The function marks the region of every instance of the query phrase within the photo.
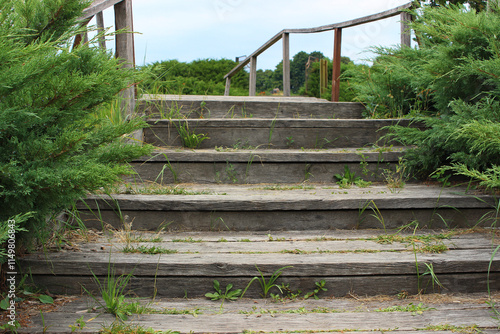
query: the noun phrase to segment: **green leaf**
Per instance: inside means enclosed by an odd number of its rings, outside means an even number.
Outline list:
[[[210,300],[217,300],[221,298],[221,295],[217,293],[207,293],[206,292],[205,297],[212,299]]]
[[[47,295],[40,295],[38,298],[40,301],[41,302],[45,304],[53,304],[54,302],[53,298]]]
[[[0,301],[0,308],[4,310],[8,310],[7,309],[9,306],[9,300],[7,296],[6,298]]]

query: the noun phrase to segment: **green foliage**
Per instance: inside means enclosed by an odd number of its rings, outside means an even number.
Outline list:
[[[371,68],[364,71],[351,73],[353,86],[361,102],[366,103],[373,117],[398,117],[415,112],[422,112],[433,115],[451,112],[449,102],[458,99],[471,103],[476,103],[489,94],[498,95],[500,91],[499,83],[500,67],[498,63],[498,53],[500,42],[497,37],[500,32],[500,15],[497,11],[477,13],[473,10],[467,10],[462,7],[427,7],[416,13],[417,20],[412,24],[420,48],[378,48],[374,49],[378,56]]]
[[[425,118],[420,120],[426,125],[426,129],[395,126],[391,127],[392,135],[405,145],[416,146],[408,151],[406,155],[407,165],[414,175],[426,178],[440,167],[452,165],[454,167],[444,167],[444,170],[450,170],[485,182],[484,185],[490,187],[498,187],[500,156],[500,143],[497,135],[500,130],[500,102],[492,99],[485,99],[475,104],[469,104],[462,101],[456,101],[450,104],[453,114],[435,118]]]
[[[124,136],[146,125],[140,118],[117,124],[96,117],[97,109],[104,103],[109,102],[134,79],[134,71],[122,69],[119,60],[90,43],[71,49],[71,39],[78,31],[77,19],[89,2],[77,0],[28,0],[2,0],[0,4],[0,103],[0,208],[0,222],[5,222],[12,217],[32,212],[32,217],[19,227],[37,231],[48,231],[44,228],[48,216],[66,208],[77,199],[90,191],[113,184],[123,174],[131,173],[131,169],[122,163],[151,151],[149,147],[127,144]]]
[[[478,181],[487,188],[498,188],[500,184],[500,142],[497,135],[500,128],[500,52],[500,13],[496,7],[491,11],[478,11],[462,6],[428,6],[415,13],[418,17],[412,26],[417,37],[419,48],[376,48],[378,55],[371,68],[351,73],[353,86],[358,94],[357,98],[366,104],[369,117],[392,117],[415,116],[425,127],[404,128],[399,126],[390,127],[391,136],[402,144],[415,147],[407,152],[406,158],[410,173],[423,178],[433,175],[444,180],[448,177],[445,172],[466,176]]]
[[[224,75],[233,69],[238,63],[227,59],[214,60],[216,59],[206,59],[193,61],[189,63],[180,62],[177,60],[171,60],[158,62],[142,67],[141,70],[146,78],[140,83],[139,87],[142,91],[147,93],[166,94],[205,95],[224,95],[225,83]],[[241,71],[231,78],[231,94],[236,95],[248,95],[248,72]]]
[[[432,7],[446,6],[453,5],[466,4],[468,5],[475,10],[480,11],[486,9],[488,0],[416,0],[418,1],[413,1],[420,5],[424,4],[428,5]]]

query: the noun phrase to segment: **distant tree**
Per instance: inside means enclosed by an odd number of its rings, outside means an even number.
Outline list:
[[[316,51],[309,53],[302,51],[294,56],[290,63],[290,71],[291,89],[292,93],[298,93],[301,88],[305,85],[306,77],[306,65],[310,57],[321,59],[325,57],[322,52]]]
[[[151,64],[143,67],[140,71],[144,72],[146,79],[139,85],[142,91],[147,92],[167,94],[207,95],[224,95],[225,85],[224,75],[233,69],[237,64],[235,61],[226,59],[205,59],[203,60],[196,60],[189,63],[181,62],[177,60],[167,60]],[[231,79],[231,93],[239,95],[243,95],[248,92],[248,72],[244,71],[240,71]]]
[[[276,83],[273,79],[274,70],[265,70],[259,69],[257,72],[256,89],[257,93],[266,92],[266,93],[270,93],[273,89],[278,87],[279,83]]]

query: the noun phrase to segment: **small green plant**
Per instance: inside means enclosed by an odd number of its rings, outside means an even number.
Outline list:
[[[169,331],[171,330],[163,331],[157,331],[150,327],[146,328],[138,325],[121,323],[117,322],[113,322],[110,326],[103,326],[99,333],[104,334],[128,334],[126,333],[135,334],[178,334],[181,332]]]
[[[409,312],[413,314],[411,315],[417,315],[423,314],[424,311],[430,310],[434,310],[435,309],[430,307],[424,306],[423,302],[416,305],[412,303],[409,304],[405,306],[403,306],[395,305],[397,306],[392,306],[385,308],[381,308],[374,311],[379,312]]]
[[[71,333],[73,333],[83,329],[86,327],[86,323],[83,316],[81,316],[81,317],[77,319],[73,325],[69,325],[70,329],[71,329]]]
[[[142,245],[137,247],[132,247],[134,246],[127,245],[123,250],[124,253],[137,253],[153,255],[156,254],[174,254],[179,252],[176,250],[168,249],[158,246],[150,246],[150,247]]]
[[[368,202],[360,209],[359,216],[360,220],[359,224],[361,223],[364,218],[363,215],[366,210],[367,209],[371,209],[373,213],[373,214],[369,215],[374,218],[382,225],[385,234],[387,231],[385,221],[385,220],[374,200],[372,200]]]
[[[360,177],[356,177],[355,172],[351,172],[349,167],[346,164],[344,167],[344,174],[335,174],[334,176],[337,180],[337,184],[342,188],[349,188],[353,185],[355,185],[359,187],[366,187],[372,184],[370,183],[372,182],[362,180]]]
[[[311,173],[312,165],[308,163],[306,163],[304,171],[304,182],[305,182],[309,181],[312,176],[313,178],[313,174]]]
[[[197,134],[192,130],[190,130],[188,123],[189,122],[185,122],[182,124],[178,123],[178,125],[174,123],[177,129],[184,147],[194,149],[198,148],[203,141],[210,138],[205,135],[206,134]]]
[[[289,149],[290,148],[294,145],[295,141],[293,138],[293,136],[290,136],[286,138],[286,145]]]
[[[276,288],[282,293],[282,291],[280,285],[276,284],[276,281],[285,269],[293,267],[291,266],[287,266],[280,268],[274,272],[268,280],[264,277],[264,275],[260,269],[256,266],[255,266],[260,275],[260,277],[256,276],[250,281],[242,296],[243,296],[246,291],[253,281],[257,280],[259,283],[261,287],[262,291],[262,297],[266,299],[270,291],[273,287]]]
[[[304,299],[308,299],[308,298],[312,297],[317,300],[319,299],[318,294],[321,292],[326,292],[328,289],[325,288],[326,283],[325,280],[322,280],[318,282],[315,282],[316,288],[311,292],[307,293],[304,297]]]
[[[130,304],[125,301],[125,295],[127,287],[133,273],[119,275],[117,277],[114,268],[109,261],[108,266],[107,275],[103,282],[101,282],[91,269],[91,272],[94,279],[98,286],[102,301],[94,296],[94,295],[83,286],[82,287],[87,294],[99,305],[98,308],[103,310],[106,313],[110,313],[114,315],[122,321],[126,320],[132,313],[130,310]]]
[[[291,289],[289,284],[282,283],[280,288],[282,292],[283,296],[281,296],[277,294],[270,293],[270,297],[275,301],[278,302],[282,302],[286,300],[284,299],[291,300],[295,300],[301,296],[302,292],[301,290],[294,291]]]
[[[408,176],[406,172],[406,165],[403,159],[400,157],[395,171],[388,169],[384,169],[383,173],[387,186],[392,193],[398,193],[405,187]]]
[[[268,139],[268,146],[270,147],[271,145],[273,133],[275,128],[278,115],[279,111],[279,107],[278,105],[278,110],[274,118],[271,123]]]
[[[233,287],[233,284],[228,284],[225,289],[224,291],[221,289],[219,281],[215,280],[213,282],[213,287],[215,291],[215,292],[211,293],[207,293],[206,292],[205,297],[209,298],[214,301],[220,300],[224,301],[225,300],[234,301],[238,299],[242,293],[242,289],[238,289],[231,291]]]
[[[226,166],[225,170],[227,175],[229,179],[232,183],[238,183],[237,171],[236,170],[234,165],[228,162],[226,162]]]
[[[163,155],[167,162],[162,168],[162,169],[154,181],[157,182],[159,178],[160,180],[160,184],[163,184],[163,178],[164,172],[166,169],[170,170],[171,173],[173,178],[173,183],[177,183],[178,181],[178,172],[170,162],[166,154],[163,154]]]

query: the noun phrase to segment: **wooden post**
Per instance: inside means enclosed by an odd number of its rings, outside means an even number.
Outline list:
[[[103,33],[104,29],[104,23],[103,12],[100,12],[96,14],[96,23],[98,31],[98,33]],[[106,43],[105,38],[104,36],[100,36],[98,37],[99,45],[102,49],[106,49]]]
[[[332,102],[339,102],[340,89],[341,59],[341,47],[342,29],[337,27],[334,31],[334,51],[333,60],[332,83]]]
[[[135,66],[134,59],[134,48],[133,50],[134,38],[132,32],[133,31],[132,12],[132,0],[124,0],[114,5],[115,19],[115,29],[118,30],[124,29],[131,32],[129,33],[123,33],[115,35],[115,43],[116,57],[121,59],[124,67],[131,68]],[[134,87],[132,87],[122,92],[122,96],[125,102],[124,108],[124,117],[131,117],[135,107],[135,91]]]
[[[409,25],[409,24],[413,19],[412,15],[411,14],[406,12],[402,12],[400,15],[401,33],[401,47],[406,46],[411,47],[411,31]]]
[[[257,58],[256,56],[252,56],[250,61],[250,65],[249,84],[249,96],[255,96],[256,94],[256,82],[257,62]]]
[[[225,88],[224,96],[229,96],[230,94],[231,77],[227,76],[229,77],[226,77],[226,81]]]
[[[282,40],[283,38],[283,96],[289,96],[291,95],[290,84],[290,62],[289,41],[289,33],[283,33]]]
[[[325,59],[321,59],[320,62],[320,95],[323,95],[328,87],[328,61]]]
[[[134,44],[133,25],[132,4],[132,0],[124,0],[114,5],[115,21],[115,29],[119,30],[123,29],[129,32],[118,34],[115,37],[115,47],[116,57],[122,60],[122,65],[126,68],[131,68],[135,67],[135,57]],[[134,116],[135,107],[136,91],[135,86],[131,86],[131,87],[122,91],[121,95],[123,100],[122,105],[122,115],[125,120]],[[142,131],[138,131],[131,135],[133,139],[142,141],[143,137]]]

